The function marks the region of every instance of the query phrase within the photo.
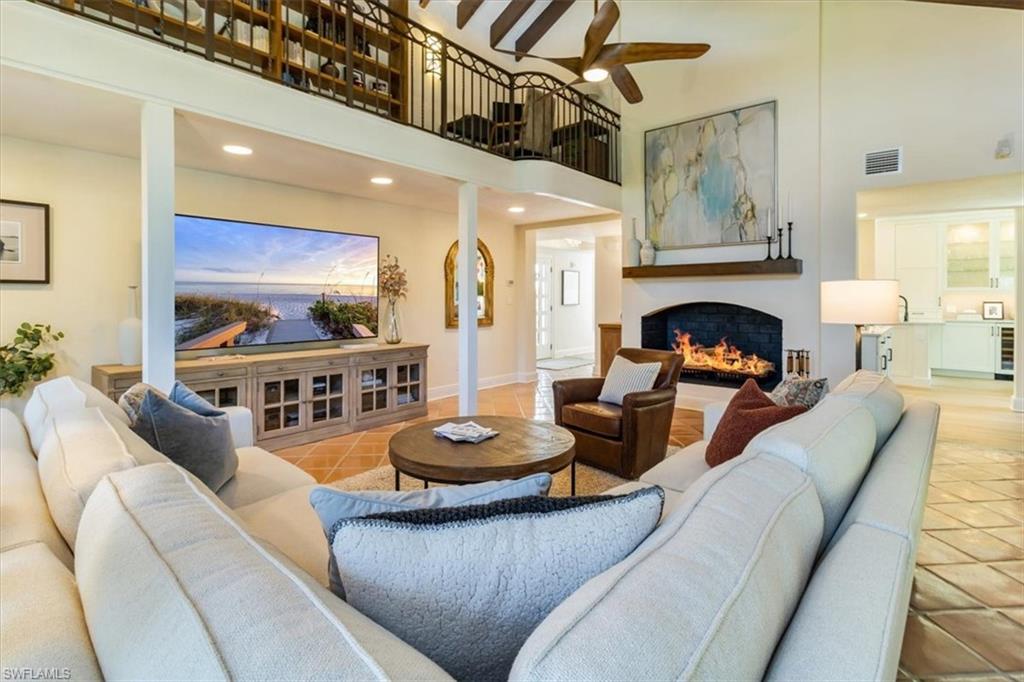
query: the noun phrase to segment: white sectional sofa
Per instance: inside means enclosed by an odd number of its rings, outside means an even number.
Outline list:
[[[326,542],[306,497],[313,483],[267,452],[253,448],[231,494],[215,496],[187,472],[137,449],[106,398],[78,387],[77,405],[26,410],[25,426],[10,412],[1,412],[0,571],[5,601],[0,613],[0,668],[67,671],[72,679],[450,679],[436,664],[326,591]],[[702,472],[703,445],[695,444],[614,493],[656,483],[666,490],[666,511],[658,528],[627,559],[584,584],[544,620],[522,647],[511,674],[517,680],[658,679],[894,679],[897,665],[938,418],[938,406],[921,401],[906,408],[891,382],[878,375],[858,372],[813,410],[759,434],[739,458]],[[45,470],[50,466],[83,483],[75,489],[82,508],[71,545],[65,539],[73,502]],[[707,434],[712,433],[717,414],[709,410]]]

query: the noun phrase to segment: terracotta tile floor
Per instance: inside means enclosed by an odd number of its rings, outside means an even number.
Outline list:
[[[939,442],[948,445],[934,462],[900,667],[901,679],[1013,680],[1024,682],[1024,462],[1021,418],[1006,409],[1005,386],[992,395],[984,385],[965,390],[958,384],[931,391],[915,389],[905,391],[911,399],[916,396],[937,400],[943,405]],[[388,438],[406,424],[398,424],[277,451],[324,483],[342,479],[385,464]],[[482,390],[479,395],[479,414],[521,416],[552,421],[551,380],[571,376],[590,376],[590,366],[561,372],[541,372],[538,382]],[[671,444],[683,446],[702,438],[702,414],[677,408],[671,434]],[[428,419],[457,415],[456,397],[430,402]],[[970,419],[981,412],[984,425],[981,437]],[[952,447],[965,440],[978,445]]]

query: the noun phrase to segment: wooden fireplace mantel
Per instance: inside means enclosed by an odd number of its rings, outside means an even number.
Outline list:
[[[748,275],[759,276],[798,275],[802,273],[802,259],[788,259],[700,263],[623,267],[622,274],[624,279],[738,276]]]

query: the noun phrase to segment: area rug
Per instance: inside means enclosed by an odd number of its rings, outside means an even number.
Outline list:
[[[372,490],[394,490],[394,468],[388,464],[357,475],[328,484],[341,490],[351,491]],[[577,496],[599,494],[628,481],[615,475],[578,462],[576,466]],[[567,497],[570,493],[570,475],[568,469],[554,474],[550,496]],[[401,475],[401,490],[416,490],[424,488],[422,481],[407,475]],[[680,448],[670,447],[667,456],[675,454]]]
[[[552,371],[558,371],[572,369],[589,365],[594,364],[594,358],[585,356],[569,356],[560,358],[550,358],[537,361],[537,369]]]

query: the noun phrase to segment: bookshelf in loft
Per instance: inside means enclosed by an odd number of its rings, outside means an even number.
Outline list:
[[[64,6],[121,26],[160,41],[262,74],[265,78],[345,102],[349,95],[349,62],[353,72],[350,104],[404,122],[408,121],[407,48],[405,38],[382,25],[375,26],[354,12],[351,22],[346,22],[347,0],[173,0],[62,0]],[[388,0],[387,6],[396,13],[407,17],[408,0]],[[197,7],[202,11],[183,16],[181,7]],[[323,66],[329,61],[335,68]]]

